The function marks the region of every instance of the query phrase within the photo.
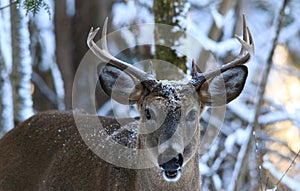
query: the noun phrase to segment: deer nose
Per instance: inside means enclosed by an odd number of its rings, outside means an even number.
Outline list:
[[[183,162],[183,158],[182,154],[178,154],[177,156],[168,155],[160,154],[158,158],[158,163],[160,167],[162,170],[163,177],[166,181],[171,182],[175,182],[179,180],[182,174],[181,169]]]

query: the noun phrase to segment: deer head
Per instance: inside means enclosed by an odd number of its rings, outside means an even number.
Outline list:
[[[236,37],[240,42],[242,46],[240,54],[236,59],[214,70],[203,73],[199,72],[194,61],[192,65],[192,79],[186,83],[178,81],[158,81],[152,74],[143,71],[130,64],[113,57],[108,51],[106,39],[107,25],[107,19],[105,22],[102,35],[101,44],[102,48],[98,47],[93,40],[99,29],[94,30],[92,28],[87,39],[87,43],[92,52],[103,61],[109,63],[103,70],[100,76],[100,82],[103,89],[107,94],[117,101],[124,104],[136,103],[140,114],[140,129],[138,137],[139,147],[149,149],[149,160],[157,166],[161,170],[163,178],[169,182],[174,182],[179,180],[184,170],[184,166],[189,163],[195,154],[197,154],[200,142],[200,129],[199,122],[204,106],[210,106],[214,107],[224,105],[235,99],[242,91],[248,74],[247,67],[243,65],[249,60],[251,54],[254,50],[253,40],[249,29],[246,24],[244,16],[243,25],[243,38]]]

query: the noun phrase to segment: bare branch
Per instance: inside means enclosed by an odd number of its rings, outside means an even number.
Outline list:
[[[288,0],[284,0],[281,7],[277,18],[274,19],[276,32],[275,30],[275,36],[272,42],[272,48],[269,54],[267,61],[267,67],[265,71],[263,72],[258,95],[258,100],[256,101],[255,108],[255,113],[252,124],[251,123],[248,127],[250,130],[250,135],[254,136],[250,136],[250,140],[244,142],[244,143],[239,154],[239,159],[243,161],[241,163],[240,165],[236,165],[234,171],[235,177],[234,175],[230,184],[230,190],[237,190],[238,186],[239,179],[238,179],[243,171],[244,173],[243,168],[245,166],[247,159],[249,155],[252,150],[253,146],[257,144],[255,134],[255,130],[258,129],[259,125],[259,117],[260,113],[266,86],[268,77],[273,64],[272,62],[272,58],[277,44],[280,31],[282,26],[284,13],[285,8]],[[261,175],[260,166],[257,167],[259,174],[260,179],[259,181],[261,182]],[[262,185],[261,183],[261,191],[262,189],[263,191]]]
[[[276,184],[276,187],[278,187],[282,180],[286,175],[287,173],[295,163],[296,160],[300,153],[300,150],[299,150],[291,162],[289,166],[283,174]]]
[[[13,1],[15,2],[12,2],[5,6],[1,7],[0,6],[0,11],[1,11],[7,8],[12,6],[13,5],[18,3],[18,1]]]

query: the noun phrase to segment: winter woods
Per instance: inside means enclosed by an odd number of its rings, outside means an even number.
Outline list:
[[[248,24],[253,34],[256,50],[248,66],[249,75],[245,89],[239,99],[228,105],[224,121],[215,124],[211,122],[213,117],[211,109],[207,110],[201,123],[203,127],[203,137],[211,133],[215,135],[199,161],[202,177],[202,190],[297,190],[300,186],[300,119],[300,59],[299,55],[300,39],[300,21],[298,14],[300,3],[294,0],[266,1],[257,0],[227,1],[198,1],[194,0],[180,1],[168,0],[169,6],[157,4],[153,1],[141,0],[115,1],[110,0],[100,1],[61,0],[57,1],[7,1],[0,1],[0,132],[0,136],[20,122],[37,112],[54,109],[83,109],[81,108],[72,108],[72,92],[74,76],[87,51],[86,40],[90,27],[102,26],[105,18],[109,17],[109,32],[129,26],[127,32],[120,35],[107,45],[123,59],[133,62],[149,59],[157,59],[164,60],[164,53],[168,55],[167,62],[180,61],[178,74],[189,78],[193,58],[202,70],[209,70],[219,64],[225,63],[238,54],[239,46],[233,34],[241,35],[242,13],[246,15]],[[164,24],[176,25],[172,31],[172,49],[163,50],[161,46],[142,44],[144,38],[156,38],[160,43],[164,41],[159,31],[142,31],[139,27],[129,28],[133,25],[156,22]],[[100,89],[96,89],[95,94],[99,113],[108,115],[112,114],[111,103]],[[182,45],[195,57],[185,56],[179,50]],[[76,98],[85,104],[86,92],[82,91]],[[81,88],[86,88],[87,76],[83,74]],[[154,64],[154,68],[159,76],[161,68]],[[141,42],[139,46],[129,47],[132,42]],[[115,106],[123,113],[122,106]],[[188,40],[189,35],[194,40]]]

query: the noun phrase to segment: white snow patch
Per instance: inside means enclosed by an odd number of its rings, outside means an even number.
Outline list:
[[[200,168],[200,171],[201,175],[207,175],[211,173],[211,170],[209,166],[204,163],[200,162],[199,164]]]
[[[20,21],[20,26],[19,31],[20,37],[19,46],[21,50],[19,55],[18,56],[20,60],[19,66],[19,72],[22,73],[22,78],[20,84],[19,92],[18,93],[22,101],[22,103],[17,103],[22,105],[19,106],[20,109],[18,117],[19,118],[18,120],[22,121],[28,118],[34,114],[32,106],[33,106],[33,104],[30,91],[31,91],[31,82],[30,82],[32,70],[31,62],[32,62],[31,56],[29,48],[30,42],[30,37],[29,32],[27,27],[28,25],[28,18],[25,13],[25,10],[20,10],[20,14],[22,15],[22,19]]]
[[[219,175],[217,174],[216,174],[212,176],[213,184],[214,184],[214,188],[217,190],[221,190],[222,186],[222,181]]]
[[[122,29],[122,34],[121,32],[122,39],[124,39],[128,47],[132,47],[136,45],[136,41],[135,36],[133,32],[131,32],[129,28],[126,28]]]
[[[112,11],[114,16],[113,19],[113,25],[117,26],[124,25],[130,25],[135,18],[136,18],[137,10],[138,10],[134,1],[129,1],[126,3],[118,3],[114,4],[113,9]]]
[[[7,8],[0,11],[0,46],[2,53],[4,61],[4,62],[6,65],[8,73],[11,71],[12,61],[11,42],[11,33],[10,28],[11,30],[10,19],[10,10],[11,9]],[[0,2],[0,6],[2,7],[7,5],[11,3],[10,2],[9,0],[1,0]]]
[[[71,17],[75,15],[75,10],[76,12],[75,7],[75,0],[67,0],[67,4],[66,2],[67,6],[67,12],[68,16],[70,16]]]
[[[152,12],[151,14],[148,8],[149,8],[150,7],[151,9],[153,2],[151,1],[147,1],[147,3],[143,3],[146,1],[144,0],[144,1],[139,3],[134,1],[129,1],[126,3],[123,2],[114,4],[112,12],[113,16],[113,25],[119,27],[125,25],[129,25],[135,23],[152,23],[154,22],[154,18]],[[151,4],[147,9],[144,5],[149,5]]]

